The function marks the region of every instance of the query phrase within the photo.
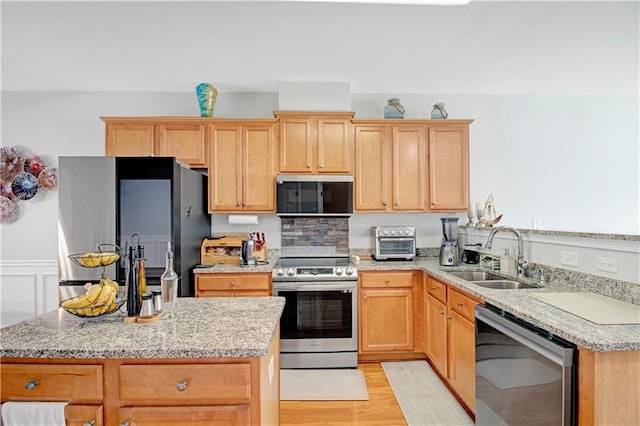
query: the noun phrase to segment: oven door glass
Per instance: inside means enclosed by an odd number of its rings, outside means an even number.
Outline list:
[[[321,339],[354,338],[354,319],[353,291],[345,289],[331,290],[307,290],[303,291],[291,289],[277,290],[276,295],[286,298],[285,307],[281,319],[281,339]]]
[[[410,255],[415,253],[415,239],[411,238],[379,238],[378,243],[379,253],[383,255]]]

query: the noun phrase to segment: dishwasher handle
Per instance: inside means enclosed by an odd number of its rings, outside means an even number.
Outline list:
[[[566,367],[573,365],[573,358],[574,348],[562,346],[561,345],[541,336],[534,332],[480,305],[476,305],[475,312],[476,322],[481,321],[547,358],[558,365]]]

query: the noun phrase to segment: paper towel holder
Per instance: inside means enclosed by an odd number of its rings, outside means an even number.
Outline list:
[[[258,215],[246,215],[232,214],[228,214],[228,223],[234,225],[257,225],[259,222]]]

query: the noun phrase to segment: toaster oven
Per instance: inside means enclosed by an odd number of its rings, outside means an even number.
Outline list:
[[[416,255],[416,231],[415,227],[409,226],[375,226],[371,228],[374,248],[374,252],[373,256],[375,260],[413,260]]]

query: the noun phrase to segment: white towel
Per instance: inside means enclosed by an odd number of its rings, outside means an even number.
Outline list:
[[[65,426],[65,417],[64,410],[67,402],[6,402],[2,404],[2,421],[3,426]]]

